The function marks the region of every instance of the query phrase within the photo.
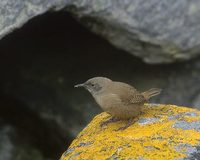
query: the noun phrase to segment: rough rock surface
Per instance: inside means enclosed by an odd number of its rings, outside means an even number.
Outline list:
[[[0,82],[0,109],[1,107],[0,117],[4,117],[5,122],[9,121],[21,123],[24,122],[30,122],[22,128],[26,131],[30,128],[37,132],[37,135],[31,131],[30,139],[34,139],[39,134],[38,141],[42,142],[44,141],[49,142],[48,146],[56,147],[51,149],[47,148],[48,155],[55,154],[54,157],[63,150],[63,144],[68,144],[72,136],[75,136],[91,119],[96,114],[101,111],[89,93],[82,89],[75,89],[73,86],[95,76],[106,76],[114,80],[122,81],[133,85],[141,91],[145,90],[152,87],[159,87],[163,89],[162,95],[152,98],[151,102],[200,107],[199,103],[200,99],[200,67],[199,63],[200,59],[196,59],[187,62],[181,63],[162,65],[149,65],[142,62],[138,59],[115,48],[104,40],[90,32],[81,26],[65,12],[59,12],[57,13],[49,13],[34,19],[20,29],[9,35],[0,41],[0,71],[1,75]],[[7,110],[7,115],[2,111],[3,105]],[[5,96],[10,98],[3,104],[1,104],[5,98]],[[27,110],[35,115],[33,117],[27,114]],[[6,104],[11,102],[12,105],[9,109]],[[12,102],[12,100],[18,100],[19,104],[16,106],[16,101]],[[36,117],[39,121],[31,122]]]
[[[21,132],[12,126],[3,124],[4,125],[0,124],[0,160],[23,160],[21,159],[28,160],[44,160],[46,159],[44,155],[42,155],[41,151],[31,143],[28,141],[26,135],[22,132]]]
[[[116,159],[157,159],[162,160],[166,159],[173,160],[185,160],[200,159],[200,126],[200,111],[193,109],[171,105],[158,105],[147,104],[143,110],[143,113],[136,122],[127,129],[118,131],[116,130],[127,123],[126,121],[116,122],[103,127],[100,126],[101,123],[111,118],[111,116],[104,112],[104,113],[97,115],[81,133],[77,137],[72,143],[65,153],[62,155],[61,160],[92,159],[109,159],[107,160]]]
[[[0,91],[0,110],[1,108],[0,117],[0,160],[33,160],[56,159],[63,149],[62,145],[66,144],[66,139],[62,138],[62,133],[54,122],[50,123],[39,117],[37,113],[36,113],[18,100],[14,99],[9,96],[2,95]]]
[[[185,60],[198,55],[199,54],[200,36],[199,28],[200,30],[200,4],[199,0],[190,0],[192,1],[182,0],[177,1],[169,0],[153,0],[149,1],[139,0],[128,0],[124,1],[118,0],[97,0],[95,1],[87,0],[31,0],[27,1],[17,0],[0,0],[0,38],[15,29],[18,28],[33,17],[49,11],[55,11],[63,9],[74,14],[75,15],[80,18],[82,23],[87,25],[91,30],[101,35],[117,47],[127,51],[132,54],[142,58],[145,62],[153,63],[170,62],[178,60]]]
[[[74,13],[83,18],[88,17],[90,18],[88,24],[89,28],[107,38],[114,45],[142,58],[145,62],[151,63],[170,62],[178,60],[185,60],[198,55],[199,53],[200,35],[199,31],[200,27],[200,8],[199,10],[200,2],[197,0],[190,1],[182,0],[184,1],[162,0],[164,1],[156,0],[151,1],[139,0],[130,1],[132,0],[120,1],[121,0],[106,1],[96,1],[92,3],[90,0],[84,1],[80,0],[78,1],[72,1],[75,9]],[[92,20],[96,21],[94,24]]]

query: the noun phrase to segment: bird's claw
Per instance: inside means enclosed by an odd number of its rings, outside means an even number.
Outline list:
[[[129,119],[127,124],[126,125],[119,128],[114,131],[117,131],[124,130],[128,128],[130,126],[136,121],[132,119],[132,118],[130,119]]]
[[[108,120],[101,123],[100,126],[103,127],[109,124],[109,123],[113,123],[118,121],[120,120],[114,117],[113,117]]]

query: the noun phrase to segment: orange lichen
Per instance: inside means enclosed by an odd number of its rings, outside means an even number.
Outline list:
[[[188,156],[186,153],[187,149],[183,147],[178,146],[182,144],[187,144],[191,146],[195,146],[199,145],[200,136],[200,132],[194,129],[185,129],[174,127],[172,126],[178,121],[185,121],[187,122],[200,121],[200,112],[196,110],[184,107],[179,107],[172,105],[154,105],[146,104],[143,110],[141,115],[136,122],[128,128],[122,131],[115,131],[127,122],[122,122],[122,121],[109,124],[103,127],[100,127],[100,124],[104,121],[108,120],[111,116],[106,113],[102,113],[94,118],[90,124],[84,129],[72,143],[69,148],[67,152],[62,155],[61,160],[75,159],[86,160],[98,159],[96,160],[112,159],[116,158],[121,159],[145,159],[160,160],[164,159],[167,160],[183,158]],[[143,119],[153,119],[154,121],[145,124],[139,123]],[[190,113],[194,113],[196,115],[190,115]]]

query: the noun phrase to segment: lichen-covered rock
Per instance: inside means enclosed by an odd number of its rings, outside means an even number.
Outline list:
[[[89,27],[93,31],[101,35],[117,47],[127,51],[132,54],[142,58],[145,62],[153,63],[170,62],[178,60],[185,60],[195,56],[199,55],[200,35],[199,29],[200,27],[200,4],[199,0],[188,1],[184,0],[175,1],[171,0],[153,0],[149,1],[139,0],[128,0],[124,1],[118,0],[97,0],[93,1],[89,0],[31,0],[27,1],[19,0],[0,0],[0,38],[17,28],[18,28],[32,18],[48,11],[52,11],[65,10],[72,13],[83,20],[80,20]]]
[[[144,159],[160,160],[165,159],[173,160],[182,159],[200,159],[200,112],[194,109],[190,109],[185,107],[180,107],[172,105],[158,105],[146,104],[141,115],[138,119],[137,122],[128,128],[122,131],[115,131],[120,127],[126,123],[124,122],[116,122],[100,128],[100,124],[110,118],[110,115],[103,113],[95,117],[91,123],[84,129],[72,143],[65,153],[63,153],[61,160],[90,159],[96,159],[100,160],[107,159]]]

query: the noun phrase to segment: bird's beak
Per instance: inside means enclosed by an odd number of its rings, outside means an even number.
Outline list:
[[[84,82],[83,84],[78,84],[73,87],[77,88],[80,87],[85,87],[85,86]]]

